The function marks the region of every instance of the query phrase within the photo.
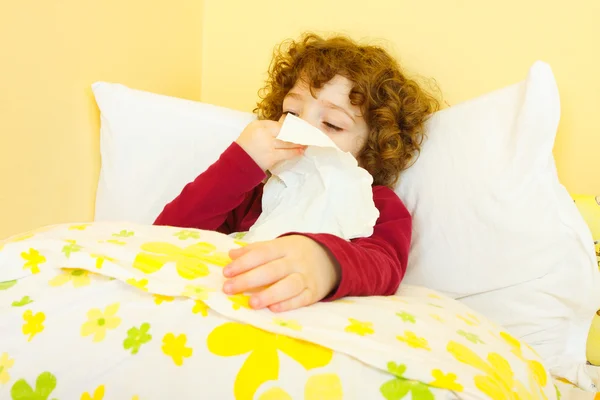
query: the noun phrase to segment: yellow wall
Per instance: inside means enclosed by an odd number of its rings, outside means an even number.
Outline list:
[[[202,69],[202,100],[244,110],[251,110],[257,98],[256,92],[263,82],[273,46],[282,39],[296,36],[306,29],[320,32],[339,31],[357,38],[382,38],[388,41],[375,41],[387,46],[410,71],[436,78],[448,102],[453,104],[524,79],[530,65],[539,58],[552,66],[560,88],[563,112],[555,153],[561,180],[571,192],[600,194],[600,101],[600,2],[596,0],[580,0],[569,2],[558,0],[461,0],[457,1],[371,0],[324,1],[320,0],[291,1],[287,0],[205,0]]]
[[[192,99],[205,101],[244,110],[252,110],[275,43],[308,30],[323,32],[339,31],[360,39],[366,38],[388,47],[409,70],[438,80],[448,102],[453,104],[522,79],[529,66],[539,58],[552,64],[562,94],[563,114],[555,152],[562,181],[572,193],[600,193],[600,119],[595,117],[600,110],[600,47],[600,1],[584,0],[568,3],[558,0],[507,0],[499,2],[475,0],[444,1],[384,0],[359,1],[287,0],[178,0],[162,2],[104,0],[100,1],[65,0],[50,2],[4,1],[0,9],[0,38],[2,57],[0,64],[0,238],[42,225],[91,219],[99,167],[98,112],[88,86],[96,80],[116,81],[137,88]]]
[[[0,64],[0,238],[22,231],[48,224],[91,219],[99,168],[98,114],[89,86],[96,80],[117,81],[134,87],[192,99],[199,99],[201,58],[202,0],[179,0],[156,2],[137,0],[104,0],[100,1],[76,0],[46,1],[21,0],[17,1],[3,1],[0,7],[0,46],[2,57]]]

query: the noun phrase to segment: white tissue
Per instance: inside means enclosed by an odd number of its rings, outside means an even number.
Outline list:
[[[327,233],[349,240],[355,238],[371,236],[379,214],[373,200],[371,175],[365,170],[359,167],[355,158],[350,153],[342,152],[327,135],[303,120],[292,115],[287,115],[277,138],[287,142],[308,146],[304,155],[278,164],[270,170],[272,175],[264,186],[262,202],[262,213],[245,237],[247,241],[260,241],[273,239],[283,234],[291,232],[306,233]]]

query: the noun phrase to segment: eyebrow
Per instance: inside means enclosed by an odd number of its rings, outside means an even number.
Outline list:
[[[324,102],[328,108],[330,108],[338,110],[344,113],[354,122],[355,122],[355,119],[349,111],[344,108],[333,103],[328,101],[324,101]]]
[[[329,101],[323,101],[324,104],[329,108],[334,109],[340,111],[344,113],[354,122],[356,122],[354,117],[349,111],[344,108]],[[290,92],[285,96],[294,98],[298,100],[302,100],[303,99],[303,95],[294,92]]]

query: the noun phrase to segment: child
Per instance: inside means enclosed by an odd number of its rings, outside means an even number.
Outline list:
[[[266,87],[261,92],[261,101],[255,110],[259,118],[248,126],[211,167],[186,186],[180,195],[165,207],[154,224],[214,230],[227,234],[249,230],[261,213],[261,199],[266,173],[275,163],[302,155],[303,147],[276,139],[285,115],[291,114],[301,118],[322,130],[344,151],[350,152],[373,177],[373,197],[380,214],[371,237],[347,241],[330,234],[311,234],[292,232],[270,241],[252,244],[229,253],[233,261],[223,271],[226,281],[222,290],[229,295],[251,291],[250,306],[255,309],[268,307],[271,311],[280,312],[312,304],[324,299],[332,300],[348,296],[390,295],[395,293],[405,273],[411,237],[411,216],[392,189],[401,171],[409,165],[420,149],[423,125],[428,116],[438,109],[438,102],[402,73],[396,61],[379,47],[363,46],[343,37],[334,37],[326,40],[308,33],[300,40],[279,48],[272,62]]]

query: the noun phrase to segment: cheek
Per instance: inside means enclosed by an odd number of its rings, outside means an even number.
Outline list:
[[[366,138],[350,134],[337,134],[333,133],[331,134],[327,134],[328,136],[342,151],[351,153],[356,159],[360,153],[366,142]]]
[[[367,140],[368,133],[364,132],[364,133],[360,132],[362,133],[358,135],[354,138],[353,143],[353,147],[352,151],[351,151],[354,157],[358,159],[359,156],[364,147],[365,147]]]

